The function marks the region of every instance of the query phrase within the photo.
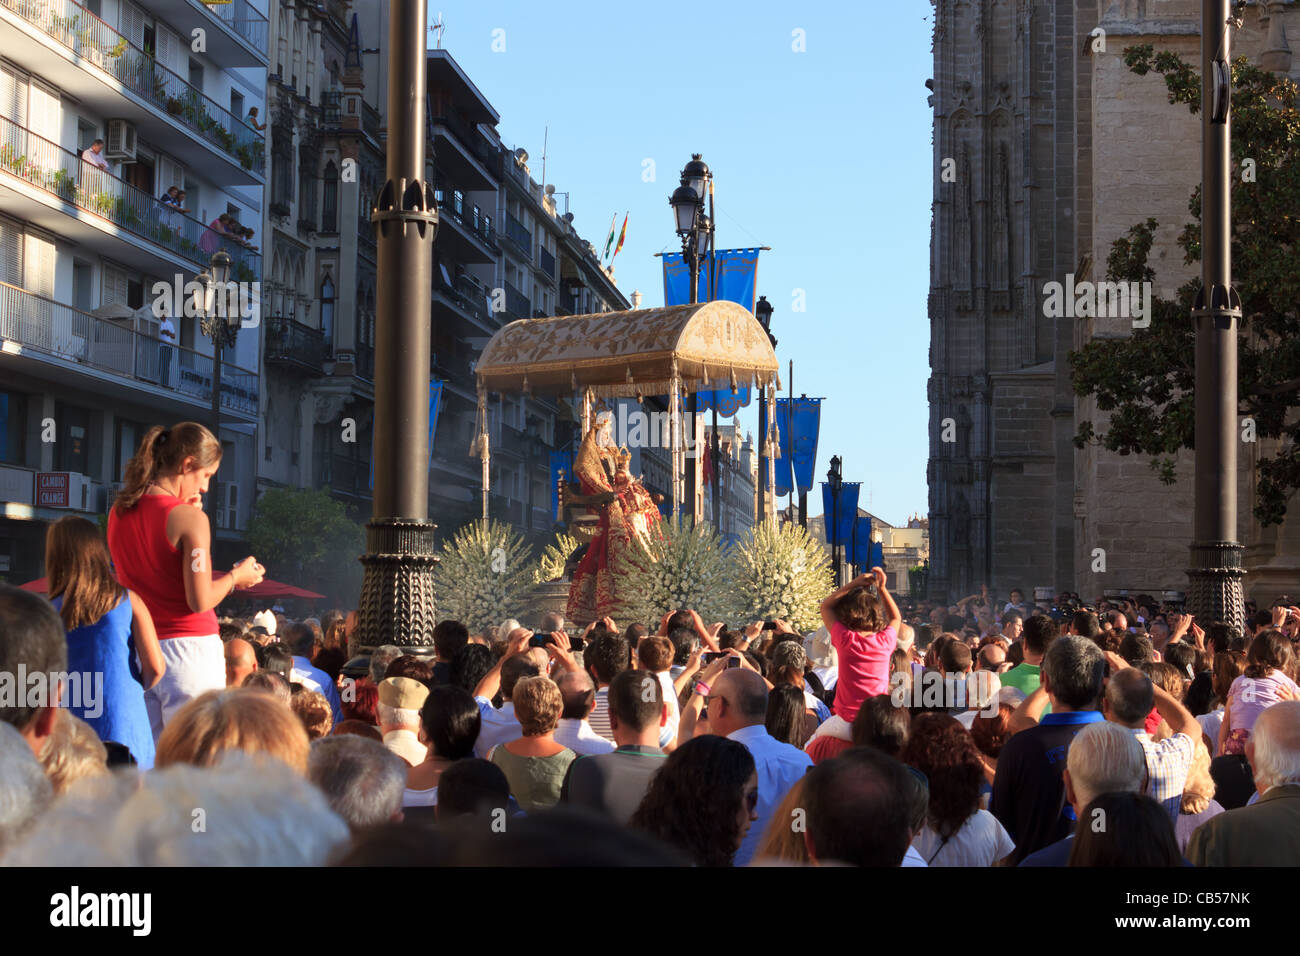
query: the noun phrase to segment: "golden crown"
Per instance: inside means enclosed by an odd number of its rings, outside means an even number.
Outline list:
[[[626,445],[619,448],[616,458],[619,464],[626,464],[630,461],[631,455]]]

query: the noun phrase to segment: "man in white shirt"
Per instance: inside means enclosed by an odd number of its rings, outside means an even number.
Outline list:
[[[555,679],[563,700],[563,709],[554,736],[555,741],[580,755],[597,755],[612,752],[618,744],[595,733],[590,726],[587,719],[595,705],[595,689],[589,675],[582,670],[561,672]]]
[[[522,737],[522,730],[510,699],[515,685],[523,677],[539,676],[540,671],[528,651],[528,645],[532,632],[522,628],[516,628],[510,633],[504,655],[480,681],[474,693],[481,714],[481,726],[479,736],[474,748],[474,755],[484,759],[493,746]],[[491,701],[500,690],[504,701],[500,709],[493,707]]]
[[[710,727],[713,732],[744,744],[754,758],[758,780],[757,816],[734,859],[735,866],[745,865],[752,860],[775,811],[791,787],[798,782],[812,765],[812,759],[800,749],[774,739],[765,729],[768,691],[765,681],[757,672],[739,667],[725,670],[714,679],[707,696]]]
[[[420,711],[428,695],[428,689],[420,681],[404,677],[395,677],[382,680],[378,687],[377,712],[383,744],[413,767],[423,762],[427,758],[428,746],[419,740]]]
[[[103,154],[105,144],[103,139],[95,139],[90,146],[82,152],[81,157],[83,161],[103,171],[110,171],[110,166],[106,158]]]
[[[165,387],[171,387],[170,372],[170,367],[173,349],[177,341],[176,328],[169,316],[165,315],[160,319],[159,332],[160,345],[159,354],[160,371],[159,378],[159,384]]]

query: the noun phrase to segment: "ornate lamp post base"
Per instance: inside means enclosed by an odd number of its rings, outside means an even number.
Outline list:
[[[378,646],[389,644],[407,649],[428,651],[432,646],[436,612],[434,570],[439,560],[434,551],[434,533],[437,526],[431,522],[399,519],[371,521],[366,525],[367,553],[361,557],[364,573],[359,602],[357,628],[348,651],[350,656],[369,653]]]
[[[1191,566],[1187,572],[1189,580],[1186,607],[1202,626],[1216,620],[1231,624],[1240,633],[1244,633],[1245,616],[1244,601],[1244,579],[1246,573],[1242,565],[1245,549],[1235,542],[1194,543],[1190,549]]]

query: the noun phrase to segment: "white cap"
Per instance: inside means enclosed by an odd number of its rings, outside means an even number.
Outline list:
[[[253,625],[265,628],[269,635],[273,636],[276,634],[277,622],[274,613],[270,610],[264,610],[253,616]]]
[[[810,662],[816,667],[832,667],[837,665],[837,655],[827,628],[823,625],[805,640],[805,649]]]

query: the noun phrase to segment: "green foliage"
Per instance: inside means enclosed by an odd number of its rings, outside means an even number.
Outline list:
[[[1234,286],[1241,296],[1243,315],[1238,343],[1238,412],[1253,419],[1257,437],[1271,441],[1260,445],[1254,514],[1265,526],[1282,521],[1288,499],[1300,486],[1300,318],[1300,245],[1300,90],[1290,79],[1267,72],[1240,58],[1232,63],[1232,253]],[[1121,339],[1091,341],[1070,357],[1074,392],[1095,398],[1099,409],[1112,415],[1104,431],[1082,420],[1074,440],[1078,448],[1093,442],[1120,454],[1150,455],[1151,466],[1167,484],[1176,480],[1176,453],[1194,447],[1194,325],[1190,315],[1200,279],[1183,284],[1173,300],[1153,299],[1150,326]],[[1138,76],[1154,71],[1165,78],[1170,103],[1200,111],[1200,74],[1178,54],[1144,45],[1125,50],[1125,64]],[[1157,222],[1149,218],[1113,244],[1107,263],[1108,280],[1150,281],[1155,273],[1147,263]],[[1192,221],[1185,224],[1177,239],[1187,263],[1200,262],[1200,186],[1188,200]],[[1245,159],[1254,161],[1256,182],[1245,181],[1241,174]]]
[[[266,568],[268,577],[327,594],[334,602],[346,606],[355,606],[360,590],[362,568],[358,559],[365,549],[363,528],[348,518],[343,504],[332,497],[327,489],[276,488],[266,491],[256,502],[247,532],[250,550]]]
[[[521,601],[534,580],[535,571],[530,561],[530,550],[521,537],[510,525],[495,521],[478,520],[463,527],[443,546],[434,576],[439,620],[453,619],[463,622],[473,634],[497,626],[508,618],[520,616]]]

